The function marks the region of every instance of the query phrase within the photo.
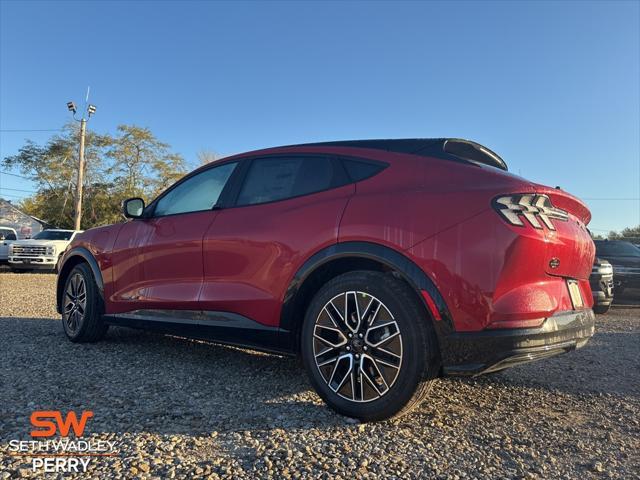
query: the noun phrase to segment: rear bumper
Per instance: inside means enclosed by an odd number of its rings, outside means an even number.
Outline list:
[[[441,350],[443,357],[443,374],[448,375],[478,375],[496,371],[516,365],[568,352],[584,346],[595,331],[595,318],[591,309],[586,310],[563,312],[547,318],[539,328],[488,330],[479,332],[455,333],[441,339]]]
[[[613,290],[614,288],[613,275],[601,275],[592,273],[589,280],[594,302],[594,305],[611,305],[613,298]]]

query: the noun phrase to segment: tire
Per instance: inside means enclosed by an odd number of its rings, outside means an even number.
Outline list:
[[[440,367],[437,338],[431,322],[413,291],[405,283],[389,274],[370,271],[354,271],[336,277],[323,286],[314,297],[306,312],[301,334],[301,350],[302,360],[312,385],[328,406],[340,414],[366,421],[376,421],[407,414],[426,398]],[[345,304],[350,305],[345,314],[336,312],[345,311]]]
[[[605,314],[609,311],[610,307],[610,305],[594,305],[593,308],[594,313],[597,314]]]
[[[65,335],[73,342],[94,342],[103,338],[108,329],[108,325],[104,323],[102,317],[104,309],[92,271],[86,263],[80,263],[72,269],[65,282],[63,293],[63,307],[62,322]]]

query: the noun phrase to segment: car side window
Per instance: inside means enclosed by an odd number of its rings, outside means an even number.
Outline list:
[[[348,174],[352,181],[357,182],[373,176],[385,169],[386,165],[382,164],[348,159],[343,159],[343,164]]]
[[[11,232],[6,235],[5,240],[17,240],[16,234],[12,232]]]
[[[155,207],[153,216],[161,216],[209,210],[215,206],[224,187],[237,165],[237,162],[232,162],[216,167],[210,168],[184,181],[172,189],[166,194],[159,199]]]
[[[334,170],[332,160],[326,157],[270,157],[253,160],[240,192],[236,203],[238,206],[264,203],[303,195],[329,189],[334,185]]]

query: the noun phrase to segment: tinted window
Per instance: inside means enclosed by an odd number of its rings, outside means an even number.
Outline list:
[[[363,180],[372,176],[378,173],[384,169],[386,165],[343,159],[343,163],[350,178],[355,182]]]
[[[208,210],[212,209],[216,204],[223,189],[227,181],[238,163],[234,162],[211,168],[189,178],[172,189],[157,202],[154,212],[154,216],[160,216]]]
[[[640,249],[636,247],[632,244],[627,242],[618,242],[596,241],[596,250],[598,255],[607,256],[640,256]]]
[[[70,240],[74,232],[72,231],[64,231],[44,230],[34,236],[33,239],[40,240]]]
[[[323,157],[278,157],[253,160],[239,195],[237,205],[249,205],[279,200],[325,190],[332,186],[334,174],[331,160]]]
[[[16,240],[16,236],[15,234],[12,230],[4,229],[0,228],[0,238],[4,238],[6,240]]]

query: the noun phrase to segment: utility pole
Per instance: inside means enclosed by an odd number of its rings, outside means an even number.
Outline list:
[[[86,126],[88,119],[96,112],[96,107],[88,103],[89,95],[89,88],[88,86],[85,101],[85,110],[88,115],[85,119],[84,112],[81,120],[75,119],[76,109],[74,102],[68,102],[67,105],[69,111],[73,112],[73,118],[81,123],[80,124],[79,157],[78,164],[76,190],[75,201],[74,224],[74,230],[81,230],[82,205],[85,158],[85,144]]]
[[[86,119],[82,118],[80,122],[80,133],[79,154],[79,158],[77,176],[75,207],[74,220],[74,230],[81,230],[82,202],[83,188],[84,166],[85,135],[86,131]]]

